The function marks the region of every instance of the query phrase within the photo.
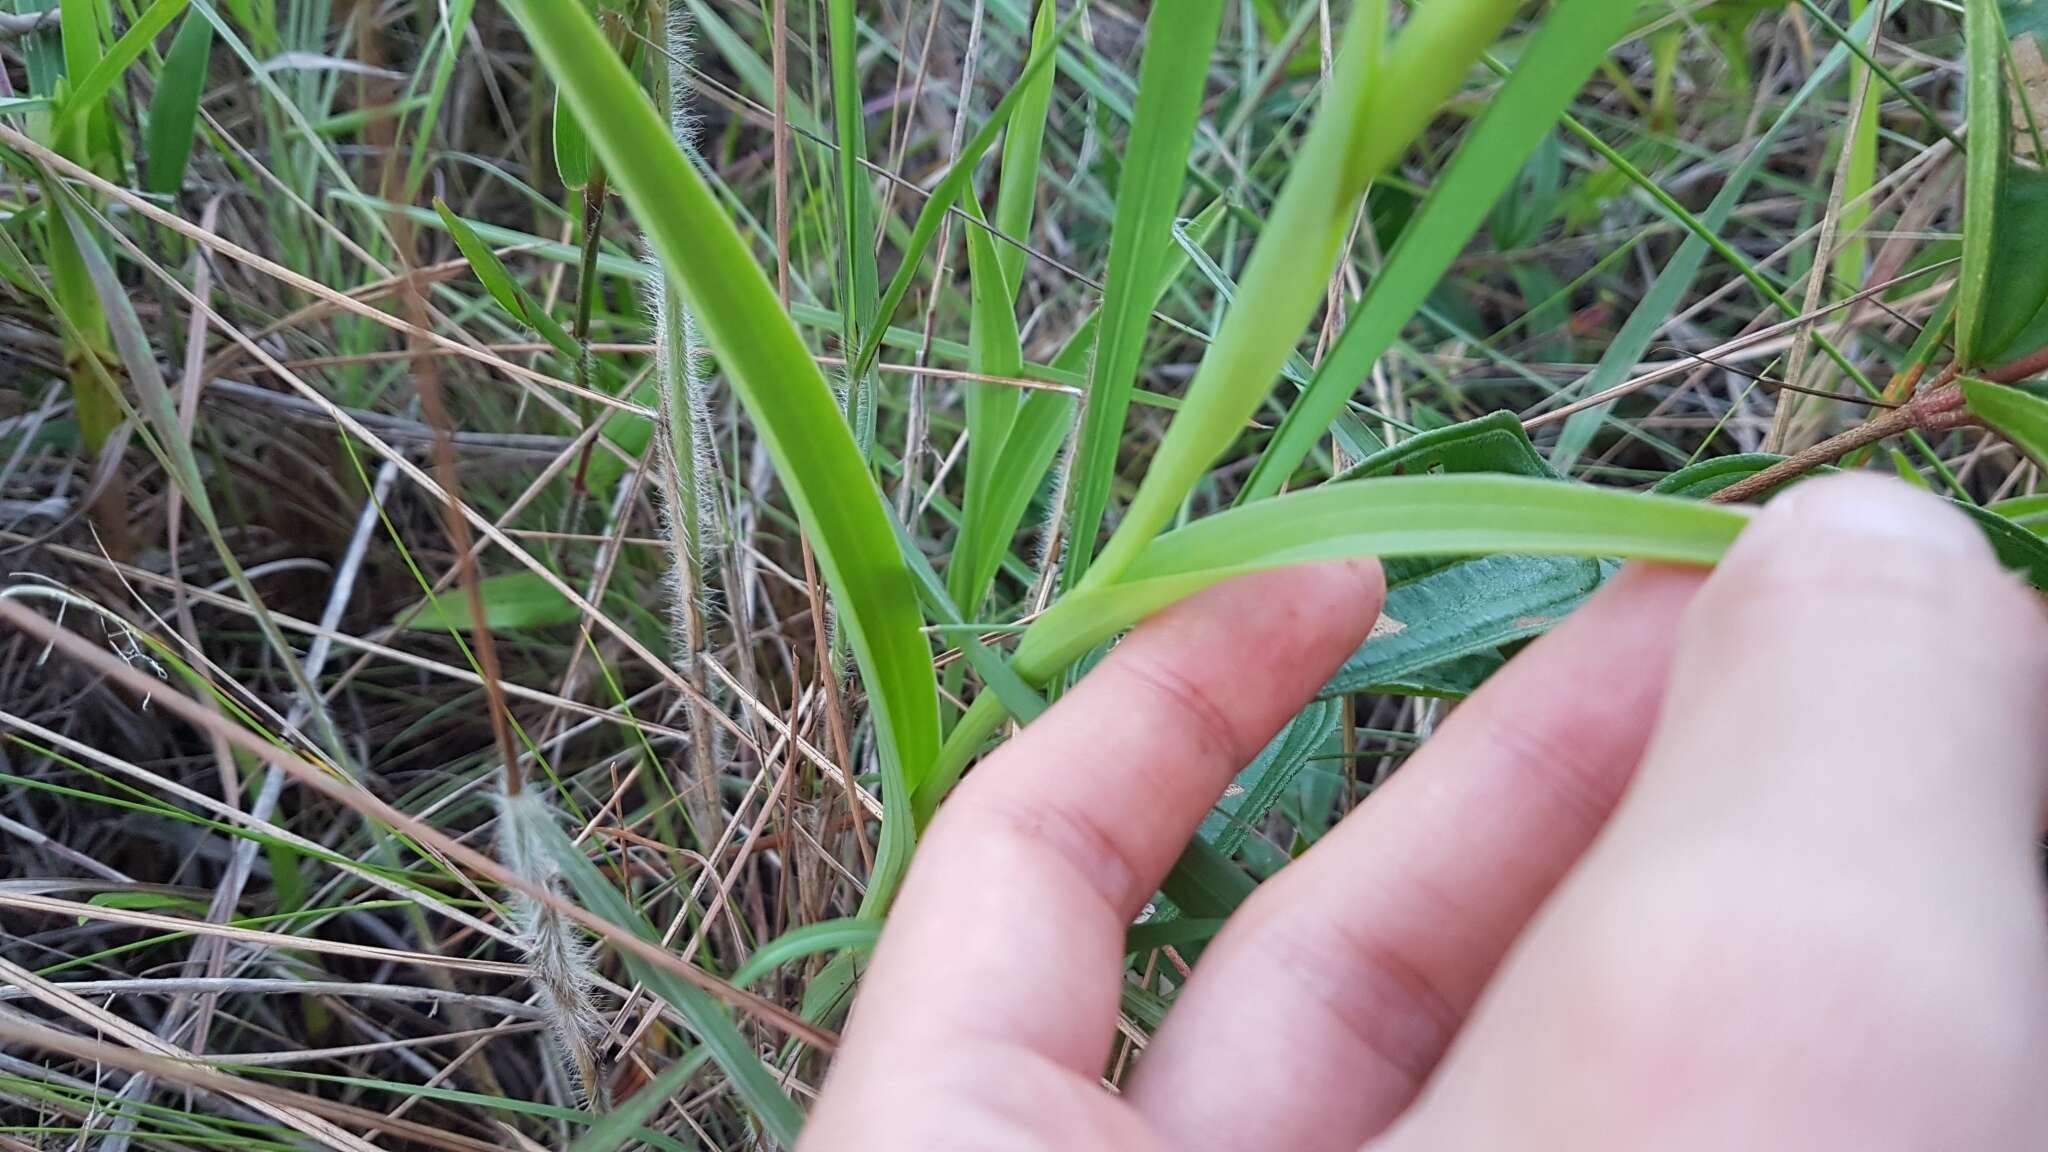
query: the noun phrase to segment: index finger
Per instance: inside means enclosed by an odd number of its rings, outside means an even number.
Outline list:
[[[1054,1063],[1092,1078],[1099,1074],[1113,1040],[1124,932],[1228,781],[1316,691],[1363,639],[1379,611],[1384,586],[1377,563],[1359,562],[1302,567],[1242,577],[1205,591],[1143,624],[1073,691],[969,776],[940,813],[917,856],[867,977],[833,1078],[862,1080],[861,1089],[836,1093],[882,1110],[921,1103],[900,1093],[897,1070],[959,1059],[967,1048]]]

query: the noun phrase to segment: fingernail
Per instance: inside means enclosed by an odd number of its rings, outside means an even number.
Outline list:
[[[1768,505],[1757,526],[1772,535],[1850,537],[1911,543],[1920,549],[1960,556],[1987,554],[1988,542],[1966,515],[1935,496],[1893,479],[1853,474],[1805,481]]]

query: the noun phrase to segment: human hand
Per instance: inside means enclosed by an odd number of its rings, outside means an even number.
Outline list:
[[[1209,948],[1119,1097],[1099,1087],[1114,1040],[1124,931],[1224,784],[1351,651],[1377,614],[1381,580],[1371,564],[1318,566],[1246,578],[1211,590],[1145,624],[1073,692],[970,776],[936,821],[905,884],[804,1142],[814,1152],[859,1148],[1235,1149],[1608,1148],[1932,1148],[2036,1146],[2048,1132],[2048,1096],[2033,1083],[2048,1060],[2048,958],[2037,837],[2048,789],[2048,621],[1962,516],[1903,486],[1855,477],[1811,482],[1772,504],[1713,575],[1633,567],[1471,697],[1387,785],[1250,899]]]

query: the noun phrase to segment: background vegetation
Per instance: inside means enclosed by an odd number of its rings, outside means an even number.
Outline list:
[[[2048,584],[2048,496],[2035,496],[2048,437],[2048,180],[2041,173],[2046,8],[2014,1],[1243,0],[502,0],[0,0],[0,1143],[8,1147],[788,1147],[920,827],[1009,719],[1029,719],[1146,612],[1235,573],[1322,556],[1386,555],[1392,592],[1377,634],[1224,796],[1131,940],[1119,1079],[1222,916],[1384,780],[1458,699],[1632,556],[1711,564],[1743,522],[1727,507],[1826,466],[1890,470],[1966,505],[2012,567]]]

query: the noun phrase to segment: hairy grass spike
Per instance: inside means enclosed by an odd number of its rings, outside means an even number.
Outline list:
[[[598,1061],[598,1043],[605,1026],[591,993],[595,978],[589,948],[576,928],[554,911],[519,893],[511,901],[518,940],[529,965],[530,978],[550,1023],[554,1045],[582,1102],[593,1110],[603,1110],[609,1103]],[[556,816],[541,789],[528,788],[498,797],[498,845],[501,862],[518,877],[555,892],[561,890],[559,870],[545,837]]]
[[[647,284],[655,330],[657,413],[654,453],[662,494],[662,534],[669,556],[671,660],[696,690],[689,707],[691,739],[690,766],[683,791],[698,835],[707,845],[716,837],[717,726],[709,720],[704,703],[713,689],[698,659],[706,646],[711,605],[707,573],[717,568],[709,554],[716,546],[715,462],[708,382],[703,371],[703,348],[694,317],[683,297],[658,270]],[[690,96],[688,73],[692,56],[690,17],[679,3],[667,10],[665,48],[668,67],[667,107],[669,127],[679,147],[695,163],[698,122]],[[658,257],[648,262],[659,269]]]

